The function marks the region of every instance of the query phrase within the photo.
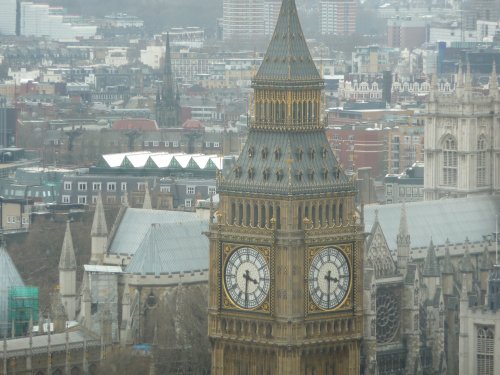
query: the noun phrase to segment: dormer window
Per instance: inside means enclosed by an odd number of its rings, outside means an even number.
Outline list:
[[[281,156],[281,150],[278,146],[278,148],[276,148],[274,153],[275,155],[275,160],[280,160]]]
[[[298,148],[296,152],[296,156],[298,161],[302,161],[303,153],[303,152],[302,148]]]
[[[282,181],[283,179],[284,174],[282,169],[279,169],[276,173],[276,177],[277,181]]]
[[[310,181],[313,181],[314,179],[314,171],[313,169],[309,169],[308,172],[308,177]]]
[[[248,177],[251,181],[253,179],[255,175],[255,171],[254,168],[249,168],[248,171]]]
[[[268,154],[269,152],[267,147],[264,147],[262,150],[262,157],[263,159],[267,159]]]
[[[234,169],[235,176],[236,178],[240,178],[242,173],[241,172],[241,168],[242,167],[238,166]]]
[[[323,147],[321,152],[322,158],[324,161],[327,157],[328,152],[326,147]]]
[[[310,148],[309,151],[309,158],[312,160],[314,160],[315,156],[315,152],[314,148]]]
[[[255,150],[253,146],[250,146],[248,149],[248,154],[249,158],[253,158],[254,154],[255,154]]]
[[[268,181],[271,173],[269,168],[266,168],[263,172],[263,179],[266,181]]]
[[[303,176],[303,172],[302,170],[298,170],[296,173],[296,177],[297,181],[302,181]]]
[[[327,180],[328,176],[328,170],[327,168],[323,168],[322,173],[323,179],[326,180]]]

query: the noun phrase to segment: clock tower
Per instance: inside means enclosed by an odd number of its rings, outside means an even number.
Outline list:
[[[362,335],[362,291],[363,229],[355,209],[355,186],[340,167],[328,143],[321,118],[321,94],[324,84],[314,64],[300,25],[294,0],[283,0],[275,30],[262,64],[252,82],[254,93],[254,114],[250,122],[248,138],[238,159],[218,177],[219,210],[210,226],[209,333],[212,344],[212,374],[270,374],[336,374],[357,375],[360,371],[360,346]]]

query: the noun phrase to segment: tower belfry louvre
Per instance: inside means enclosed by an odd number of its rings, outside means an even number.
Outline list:
[[[209,333],[212,343],[212,374],[359,374],[362,327],[362,290],[363,230],[355,206],[356,187],[341,168],[328,143],[321,115],[321,94],[324,83],[313,61],[301,28],[294,0],[283,0],[275,30],[264,59],[252,82],[254,93],[254,115],[251,119],[247,141],[235,164],[218,177],[219,209],[215,214],[216,222],[210,223]]]

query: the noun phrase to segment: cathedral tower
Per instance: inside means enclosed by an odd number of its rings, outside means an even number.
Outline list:
[[[359,374],[362,327],[362,294],[363,230],[355,210],[355,186],[340,167],[328,144],[321,118],[321,92],[324,85],[310,54],[300,25],[294,0],[283,0],[275,30],[262,64],[252,82],[254,90],[254,115],[249,126],[248,140],[237,161],[217,179],[220,201],[217,222],[210,225],[209,334],[212,341],[212,374]]]
[[[167,128],[178,127],[180,126],[179,107],[179,100],[178,93],[175,95],[174,82],[172,71],[169,35],[167,32],[165,51],[163,78],[163,84],[161,90],[158,91],[156,99],[156,119],[157,123],[160,128]]]
[[[91,264],[102,264],[107,250],[108,237],[108,233],[104,209],[101,194],[99,194],[96,204],[91,232]]]

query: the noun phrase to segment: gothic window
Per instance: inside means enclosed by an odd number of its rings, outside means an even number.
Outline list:
[[[264,147],[262,150],[262,157],[263,159],[267,159],[268,154],[269,152],[267,147]]]
[[[241,172],[241,167],[239,166],[237,166],[234,171],[235,175],[236,178],[240,178],[242,173]]]
[[[486,140],[483,136],[478,139],[477,145],[477,186],[485,186],[487,183],[487,161],[486,144]]]
[[[494,332],[492,327],[480,326],[477,329],[477,375],[494,375]]]
[[[419,295],[419,291],[418,286],[416,289],[415,287],[414,296],[414,305],[416,306],[418,305]]]
[[[417,330],[415,331],[419,330],[419,318],[418,314],[415,314],[414,319],[414,330]]]
[[[376,315],[377,319],[376,330],[376,335],[377,343],[385,343],[393,341],[393,340],[398,332],[399,326],[400,312],[399,301],[394,291],[387,289],[381,289],[377,291],[376,306]]]
[[[449,136],[444,140],[443,147],[443,166],[442,164],[443,172],[443,185],[448,186],[457,186],[457,146],[456,142],[454,138]]]

